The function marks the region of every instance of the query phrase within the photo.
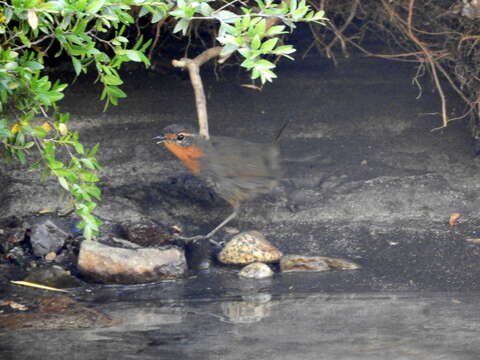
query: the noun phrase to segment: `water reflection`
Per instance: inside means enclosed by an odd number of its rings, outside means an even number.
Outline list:
[[[265,293],[258,293],[260,294],[242,296],[242,301],[229,301],[221,303],[221,308],[227,319],[233,323],[253,323],[258,322],[271,315],[272,304],[271,300],[272,298],[271,294]]]

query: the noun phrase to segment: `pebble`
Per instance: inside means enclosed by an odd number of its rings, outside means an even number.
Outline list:
[[[134,244],[129,248],[124,246],[120,247],[108,245],[97,241],[83,241],[81,245],[78,260],[78,268],[81,273],[96,282],[113,284],[117,283],[124,284],[131,284],[151,282],[166,280],[180,279],[185,277],[187,273],[187,266],[185,256],[183,249],[173,246],[162,248],[142,248]],[[124,239],[122,243],[124,245],[130,243]]]
[[[323,257],[319,257],[322,259],[327,263],[329,267],[334,269],[341,270],[354,270],[359,269],[362,267],[361,266],[351,261],[337,258]]]
[[[250,264],[256,262],[262,262],[269,263],[278,262],[282,256],[282,253],[275,247],[258,231],[248,231],[236,235],[229,241],[218,255],[219,261],[225,264]]]
[[[55,260],[57,256],[55,252],[51,252],[49,253],[45,256],[45,260],[49,262],[51,262]]]
[[[280,268],[282,272],[292,272],[296,271],[300,272],[302,271],[306,272],[323,271],[331,269],[344,270],[351,270],[360,269],[359,265],[347,260],[342,259],[319,256],[290,255],[289,255],[285,255],[280,261]]]
[[[26,229],[22,227],[15,227],[13,228],[7,228],[6,230],[0,229],[0,252],[7,253],[13,248],[21,244],[25,238]]]
[[[327,262],[321,257],[315,256],[291,255],[284,255],[280,261],[280,268],[282,272],[296,272],[301,271],[305,272],[312,271],[322,271],[329,270],[329,266]]]
[[[274,273],[273,272],[271,268],[267,265],[263,263],[257,262],[245,266],[239,273],[240,278],[241,277],[253,279],[261,279],[265,278],[272,277]]]
[[[34,255],[41,257],[46,255],[51,252],[57,253],[64,245],[65,241],[69,235],[62,230],[50,220],[47,220],[42,223],[37,224],[32,227],[30,235],[30,241]]]

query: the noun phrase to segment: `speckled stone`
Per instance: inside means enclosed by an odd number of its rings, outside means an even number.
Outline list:
[[[342,259],[325,257],[318,257],[323,260],[327,263],[330,268],[340,270],[354,270],[359,269],[362,267],[361,266],[351,261]]]
[[[329,270],[329,265],[325,260],[320,257],[316,256],[290,255],[285,255],[280,261],[280,268],[282,272],[299,272],[322,271]]]
[[[257,279],[261,279],[270,277],[274,274],[271,268],[267,265],[263,263],[257,262],[245,266],[239,273],[239,276],[244,278]]]
[[[267,263],[278,262],[282,255],[282,253],[275,247],[258,231],[249,231],[247,232],[243,232],[235,236],[227,243],[218,256],[219,261],[225,264],[250,264],[256,262],[263,262]]]
[[[295,272],[323,271],[331,269],[344,270],[351,270],[360,269],[359,265],[347,260],[320,256],[289,255],[285,255],[280,262],[280,268],[282,272]]]

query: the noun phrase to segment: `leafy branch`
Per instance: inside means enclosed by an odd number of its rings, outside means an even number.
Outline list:
[[[93,214],[97,202],[101,197],[101,191],[96,184],[99,180],[97,173],[101,168],[95,157],[99,145],[87,150],[80,141],[79,135],[68,128],[69,115],[60,111],[57,104],[63,97],[66,86],[44,74],[44,57],[68,57],[76,76],[93,70],[103,87],[99,98],[105,101],[105,111],[110,104],[117,105],[119,100],[127,96],[121,88],[123,84],[119,71],[123,64],[131,61],[141,63],[148,67],[151,63],[146,53],[153,39],[146,40],[141,36],[132,41],[129,30],[139,18],[149,17],[151,23],[161,25],[168,17],[176,22],[173,32],[189,33],[192,21],[208,21],[218,23],[218,33],[216,38],[220,46],[211,53],[224,60],[237,51],[244,59],[240,65],[250,71],[252,79],[259,79],[264,83],[276,77],[273,71],[275,64],[268,60],[268,55],[289,57],[296,50],[290,45],[282,45],[278,38],[295,28],[298,21],[325,22],[323,11],[312,11],[305,1],[289,0],[278,3],[271,0],[256,0],[256,7],[250,7],[240,0],[234,0],[221,4],[208,0],[17,0],[6,1],[0,0],[0,143],[4,147],[6,160],[15,160],[25,163],[34,149],[41,158],[32,167],[42,169],[42,177],[55,176],[61,188],[70,194],[72,207],[81,219],[80,227],[88,240],[98,233],[100,222]],[[132,16],[134,7],[138,11],[137,19]]]

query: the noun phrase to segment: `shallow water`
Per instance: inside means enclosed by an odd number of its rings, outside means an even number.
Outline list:
[[[369,292],[335,293],[322,292],[321,275],[314,286],[313,277],[302,280],[303,275],[296,274],[298,287],[281,288],[271,285],[276,282],[285,285],[282,279],[262,282],[241,281],[242,287],[228,292],[227,285],[221,284],[216,288],[226,290],[223,294],[207,287],[214,285],[211,277],[195,279],[211,290],[211,296],[203,296],[186,286],[182,292],[180,283],[169,283],[127,287],[104,287],[78,293],[76,298],[113,319],[117,324],[111,327],[80,330],[28,330],[0,333],[0,359],[7,359],[180,359],[406,359],[477,359],[480,352],[478,337],[480,329],[480,314],[477,306],[480,293],[410,292],[389,293]]]

